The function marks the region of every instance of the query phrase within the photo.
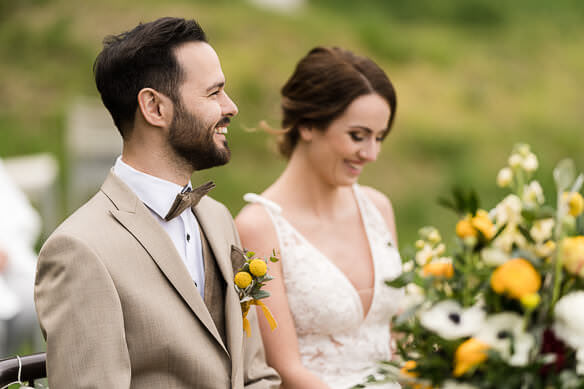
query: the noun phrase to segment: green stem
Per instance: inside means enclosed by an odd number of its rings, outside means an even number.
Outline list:
[[[556,216],[555,236],[556,246],[554,262],[555,263],[554,276],[554,282],[552,298],[551,304],[551,308],[552,312],[556,302],[560,295],[560,290],[562,278],[562,258],[560,254],[562,236],[563,232],[562,229],[563,213],[561,209],[561,191],[558,191],[557,207]]]

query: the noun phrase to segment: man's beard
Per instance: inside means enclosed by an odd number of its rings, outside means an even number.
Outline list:
[[[169,143],[173,150],[196,171],[226,164],[230,159],[231,154],[226,139],[223,143],[224,149],[219,148],[214,142],[215,126],[208,125],[200,120],[194,115],[187,111],[179,101],[175,105],[175,114],[172,121],[169,133]],[[227,117],[225,117],[217,123],[217,127],[227,126],[231,120]]]

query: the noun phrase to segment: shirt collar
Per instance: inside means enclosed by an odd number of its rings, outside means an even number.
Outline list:
[[[179,185],[159,178],[139,171],[122,161],[121,155],[116,160],[113,168],[114,172],[136,195],[141,201],[163,219],[168,212],[177,195],[184,188]],[[187,187],[192,187],[190,180]]]

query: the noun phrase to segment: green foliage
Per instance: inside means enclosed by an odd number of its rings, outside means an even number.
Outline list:
[[[21,0],[0,2],[0,157],[44,151],[55,152],[61,164],[62,194],[66,196],[66,117],[70,102],[77,96],[97,96],[90,69],[105,35],[124,31],[139,22],[166,15],[180,15],[199,19],[221,59],[229,93],[241,109],[228,132],[233,158],[229,165],[195,174],[195,183],[211,178],[218,184],[212,196],[225,203],[235,216],[243,206],[242,193],[263,191],[281,172],[286,162],[274,153],[274,137],[261,131],[246,132],[265,119],[275,128],[280,123],[279,91],[300,57],[315,45],[340,45],[373,58],[389,73],[398,93],[398,110],[395,125],[377,162],[366,167],[360,182],[377,188],[391,198],[402,248],[415,239],[419,225],[434,224],[444,232],[446,242],[453,238],[454,232],[445,228],[455,220],[455,216],[435,204],[455,185],[476,188],[485,204],[492,204],[501,192],[491,184],[496,171],[492,163],[518,141],[530,142],[534,150],[542,152],[541,169],[550,182],[541,185],[551,188],[553,164],[563,155],[572,155],[579,170],[583,170],[581,96],[575,85],[584,84],[584,3],[573,0],[520,0],[513,2],[478,0],[433,1],[311,0],[297,14],[282,14],[256,8],[247,1],[203,0],[74,2],[70,0]]]

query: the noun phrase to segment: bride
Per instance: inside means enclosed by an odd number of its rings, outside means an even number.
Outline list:
[[[376,373],[376,361],[391,359],[390,316],[395,313],[401,297],[400,291],[385,286],[384,281],[398,276],[401,271],[392,206],[386,197],[374,189],[356,184],[365,165],[376,160],[382,142],[389,132],[395,115],[396,98],[393,86],[383,71],[370,59],[358,56],[344,49],[316,47],[298,63],[294,73],[282,89],[283,126],[286,130],[279,145],[280,152],[290,161],[281,176],[260,195],[248,194],[244,197],[249,203],[235,219],[244,248],[253,249],[257,255],[269,255],[275,247],[280,253],[282,261],[269,265],[275,279],[264,287],[273,294],[267,302],[280,325],[273,333],[264,320],[260,320],[268,363],[280,372],[283,388],[347,388],[365,381],[367,375]],[[390,383],[382,387],[399,388],[398,384]]]

